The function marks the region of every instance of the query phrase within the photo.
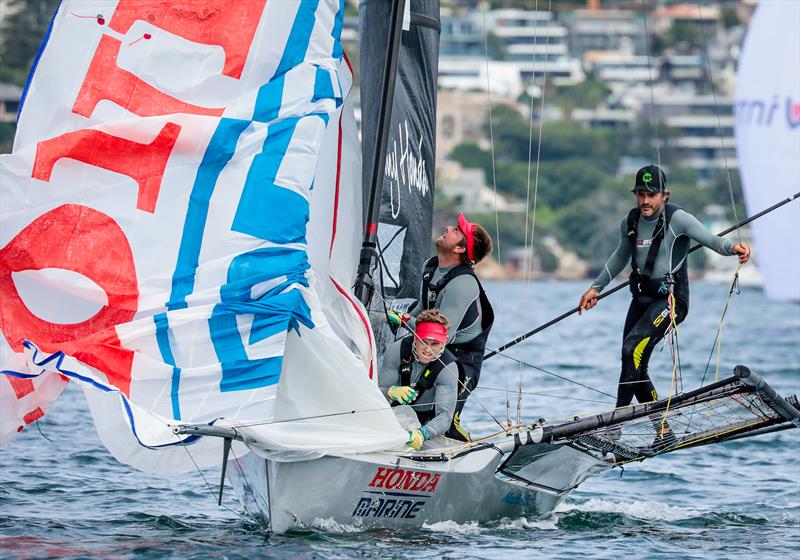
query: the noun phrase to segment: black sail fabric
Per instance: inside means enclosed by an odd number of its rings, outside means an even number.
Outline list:
[[[375,277],[377,295],[373,297],[370,310],[383,311],[384,299],[417,298],[422,265],[430,255],[433,199],[435,178],[436,98],[440,25],[438,0],[406,0],[410,5],[401,39],[385,166],[382,180],[378,234],[380,261]],[[382,82],[387,53],[392,4],[391,0],[363,0],[360,4],[361,67],[361,96],[364,193],[368,197],[373,161],[376,157]],[[374,322],[379,318],[376,312]]]

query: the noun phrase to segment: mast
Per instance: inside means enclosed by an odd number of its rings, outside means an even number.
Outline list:
[[[371,276],[377,261],[376,243],[378,222],[388,139],[393,104],[405,4],[406,0],[393,0],[392,6],[388,40],[388,52],[385,60],[378,120],[379,124],[377,136],[377,153],[373,159],[368,181],[368,202],[365,211],[365,230],[355,284],[355,296],[368,308],[374,292],[374,282]]]

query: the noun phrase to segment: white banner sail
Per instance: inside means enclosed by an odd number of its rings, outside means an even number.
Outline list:
[[[367,447],[390,444],[405,437],[367,373],[371,362],[369,342],[360,356],[333,334],[321,307],[307,249],[307,227],[318,159],[331,119],[338,119],[345,94],[340,73],[345,66],[340,40],[344,4],[337,1],[271,2],[264,0],[153,3],[145,0],[83,1],[61,3],[24,94],[13,154],[2,157],[2,230],[0,234],[0,315],[2,368],[7,377],[30,381],[45,376],[83,381],[102,440],[119,459],[147,470],[177,471],[195,466],[181,447],[191,443],[192,460],[201,466],[219,462],[218,442],[178,439],[168,428],[177,423],[211,422],[223,416],[234,422],[267,423],[273,419],[279,382],[293,358],[286,354],[287,338],[299,356],[307,344],[319,350],[319,339],[331,341],[332,364],[348,366],[357,388],[351,392],[356,406],[384,408],[383,437],[372,437]],[[14,418],[36,419],[22,408],[37,406],[42,413],[57,393],[35,403],[1,383],[0,404],[20,409]],[[3,416],[2,432],[9,437],[20,428],[20,422]],[[358,307],[350,304],[350,313],[361,332],[352,337],[370,340],[357,320]],[[311,371],[305,375],[331,376],[329,371]],[[306,413],[319,407],[292,407]]]
[[[737,152],[747,209],[750,216],[800,191],[800,62],[800,1],[761,1],[751,22],[738,67],[735,97],[735,129]],[[752,226],[756,249],[755,258],[763,275],[766,296],[779,300],[800,300],[800,206],[793,202],[755,221]]]

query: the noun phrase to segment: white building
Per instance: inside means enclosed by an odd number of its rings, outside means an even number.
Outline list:
[[[648,118],[652,115],[678,134],[670,142],[668,148],[674,151],[683,165],[694,169],[700,181],[710,181],[728,169],[738,169],[735,150],[733,104],[732,98],[709,95],[689,95],[680,93],[655,96],[653,105],[649,99],[644,100],[639,118]]]
[[[638,17],[635,11],[610,9],[598,10],[579,9],[572,12],[567,21],[570,32],[570,50],[572,55],[582,60],[587,53],[606,52],[610,51],[632,55],[645,53],[647,44],[643,19]]]

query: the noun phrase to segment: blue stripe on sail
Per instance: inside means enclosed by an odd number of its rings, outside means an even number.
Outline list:
[[[298,330],[300,322],[309,328],[313,328],[310,309],[299,291],[295,289],[280,293],[294,283],[308,285],[304,274],[308,266],[306,252],[282,247],[268,247],[237,256],[232,262],[228,271],[228,280],[219,293],[224,301],[215,307],[209,322],[209,328],[215,351],[221,363],[222,375],[220,390],[224,392],[252,389],[273,385],[278,382],[282,365],[282,357],[278,356],[250,360],[245,349],[236,316],[253,315],[248,341],[250,345],[291,329]],[[253,286],[283,276],[287,278],[253,301],[250,296]]]
[[[250,125],[250,121],[222,118],[210,142],[199,167],[191,193],[175,270],[172,280],[172,290],[167,306],[168,310],[185,308],[187,296],[193,291],[196,271],[209,209],[209,202],[220,174],[234,155],[238,140],[243,131]]]
[[[300,250],[284,247],[267,247],[258,249],[239,255],[232,260],[228,270],[227,283],[220,288],[220,297],[223,302],[242,301],[251,301],[251,289],[258,284],[283,276],[287,276],[286,281],[272,288],[260,298],[280,293],[290,284],[297,283],[308,286],[305,276],[305,272],[309,267],[306,253]]]
[[[153,316],[156,327],[156,340],[164,362],[172,366],[172,378],[170,396],[171,394],[172,412],[173,419],[181,420],[179,397],[180,378],[181,370],[176,365],[169,340],[169,327],[167,313],[160,313]]]
[[[341,33],[343,25],[345,6],[345,0],[340,0],[339,5],[339,9],[337,13],[332,31],[332,35],[334,39],[334,45],[332,51],[332,57],[337,60],[341,59],[343,56],[343,49],[341,41]]]
[[[337,97],[334,91],[332,80],[333,76],[331,72],[321,67],[317,67],[315,75],[314,90],[312,98],[312,102],[315,102],[326,99],[333,99]]]
[[[286,73],[292,68],[303,62],[310,42],[312,33],[316,20],[316,12],[319,0],[302,0],[297,12],[281,59],[273,77],[268,83],[261,87],[256,99],[253,120],[267,122],[276,119],[279,115],[285,82],[284,78]]]
[[[149,449],[155,449],[177,445],[191,445],[203,436],[191,435],[175,443],[171,443],[154,446],[149,446],[143,443],[139,438],[132,409],[129,400],[118,388],[103,384],[91,378],[64,368],[63,363],[65,356],[63,352],[58,352],[50,355],[38,361],[39,349],[28,340],[24,340],[23,345],[34,353],[30,358],[34,365],[43,366],[55,361],[48,369],[55,368],[61,375],[88,384],[101,391],[109,393],[116,392],[119,396],[124,407],[132,434],[140,445]],[[1,370],[0,374],[26,379],[37,377],[43,373],[29,374],[7,370]],[[208,424],[213,425],[214,421]]]
[[[269,126],[268,132],[262,152],[254,158],[247,176],[241,198],[233,221],[232,230],[276,243],[305,243],[306,224],[309,216],[309,205],[307,200],[298,193],[275,184],[276,177],[295,131],[299,118],[283,120]]]

